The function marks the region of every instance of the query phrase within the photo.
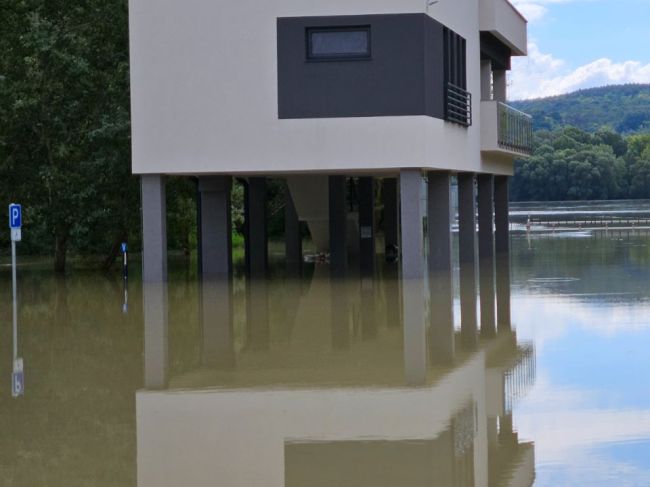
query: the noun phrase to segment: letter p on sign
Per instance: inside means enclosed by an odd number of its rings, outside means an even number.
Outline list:
[[[9,220],[10,225],[9,225],[11,229],[17,229],[21,228],[22,224],[22,216],[21,205],[17,204],[10,204],[9,207]]]

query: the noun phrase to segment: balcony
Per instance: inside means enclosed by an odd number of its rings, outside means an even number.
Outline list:
[[[498,153],[513,156],[528,156],[532,155],[533,142],[532,117],[501,102],[495,101],[482,101],[481,107],[482,152]]]
[[[467,127],[472,125],[472,100],[471,93],[456,85],[448,82],[446,87],[445,98],[445,120],[454,123]]]
[[[512,50],[512,55],[518,56],[527,54],[527,21],[511,3],[507,0],[480,0],[480,30],[483,32],[488,32],[492,34]]]

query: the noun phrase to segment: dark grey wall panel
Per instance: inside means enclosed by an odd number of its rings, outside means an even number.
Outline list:
[[[282,18],[278,19],[278,70],[279,118],[307,118],[426,115],[443,119],[443,72],[442,25],[424,14],[391,14],[385,15]],[[347,26],[371,26],[371,55],[369,59],[308,60],[306,33],[310,27],[342,27]]]

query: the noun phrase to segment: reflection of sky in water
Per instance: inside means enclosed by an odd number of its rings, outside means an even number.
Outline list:
[[[532,250],[536,262],[516,269],[513,290],[513,320],[520,340],[534,340],[537,353],[537,382],[528,395],[515,407],[515,423],[523,439],[534,439],[536,447],[537,477],[536,486],[581,485],[596,486],[650,486],[650,386],[647,379],[650,368],[650,304],[647,285],[650,271],[641,258],[634,259],[630,250],[637,246],[644,254],[647,241],[592,243],[586,248],[580,239],[566,243],[567,255],[555,262],[550,252],[554,243],[537,243]],[[569,262],[569,255],[581,253],[579,265]],[[600,246],[608,248],[603,252],[599,251]],[[519,245],[517,252],[526,251]]]

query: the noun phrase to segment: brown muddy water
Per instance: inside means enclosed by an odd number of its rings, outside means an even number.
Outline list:
[[[422,309],[402,311],[396,269],[384,264],[374,280],[352,276],[331,286],[324,264],[305,265],[302,278],[287,277],[278,263],[269,281],[250,285],[238,274],[229,303],[233,311],[232,329],[219,329],[224,296],[216,290],[213,315],[199,319],[199,293],[194,265],[174,260],[168,287],[168,356],[145,349],[142,284],[135,273],[128,284],[128,306],[121,278],[79,271],[57,279],[43,265],[23,259],[19,275],[19,353],[25,363],[25,396],[11,398],[12,346],[10,271],[7,265],[0,266],[0,486],[220,486],[224,487],[541,486],[650,486],[650,248],[645,235],[586,232],[516,234],[512,242],[512,331],[503,331],[468,350],[457,336],[451,361],[428,360],[420,385],[409,382],[409,350],[403,339],[403,317],[421,311],[434,324],[436,312],[425,298]],[[169,381],[165,388],[145,389],[145,361],[148,367],[168,366]],[[461,329],[457,289],[455,311],[457,335]]]

